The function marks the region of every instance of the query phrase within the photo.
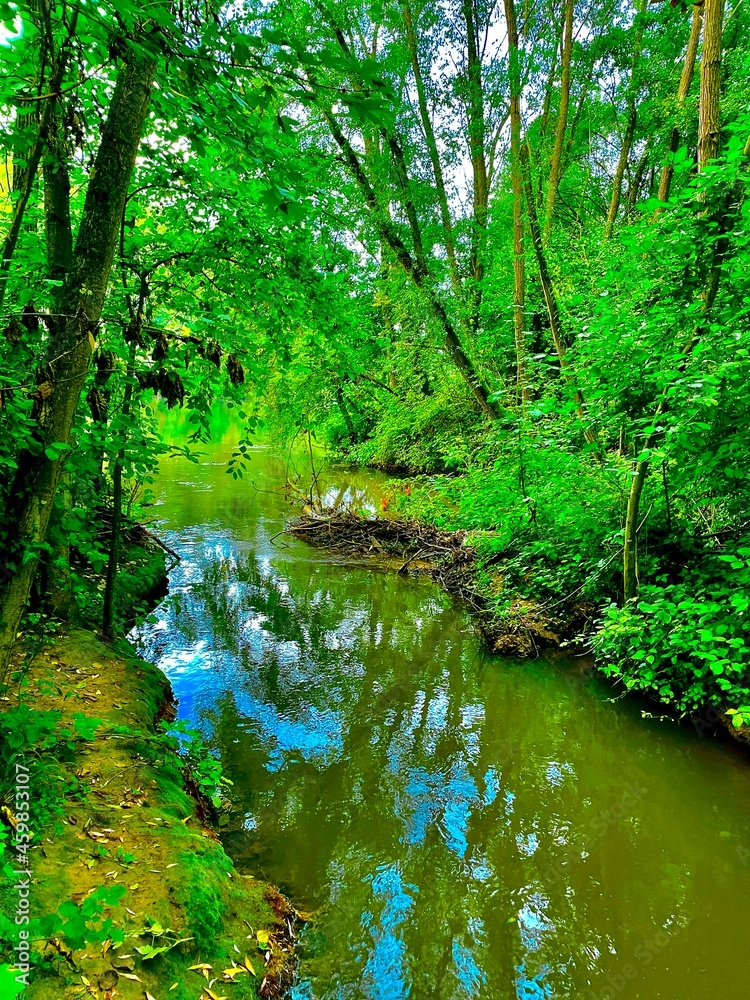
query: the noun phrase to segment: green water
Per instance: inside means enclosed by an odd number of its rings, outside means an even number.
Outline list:
[[[300,909],[319,911],[300,941],[300,977],[292,997],[391,1000],[406,998],[537,1000],[544,998],[727,999],[745,986],[750,890],[750,763],[743,755],[662,720],[644,719],[637,704],[610,701],[611,692],[572,660],[518,663],[483,654],[466,616],[430,583],[340,564],[318,549],[278,534],[290,510],[282,494],[288,460],[270,449],[253,450],[249,484],[224,474],[233,440],[228,432],[197,467],[179,458],[165,462],[156,485],[162,534],[184,557],[172,574],[169,595],[136,637],[142,651],[167,671],[179,699],[181,716],[195,721],[213,741],[234,784],[238,819],[224,841],[238,866],[278,884]],[[382,479],[374,474],[333,468],[324,474],[330,488],[376,507]]]

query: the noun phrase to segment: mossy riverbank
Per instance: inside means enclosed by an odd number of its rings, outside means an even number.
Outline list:
[[[24,996],[32,1000],[76,1000],[83,997],[191,1000],[280,996],[290,982],[295,912],[272,886],[237,873],[205,818],[205,809],[189,794],[181,758],[159,732],[159,722],[173,711],[170,685],[159,669],[137,658],[128,643],[106,647],[89,631],[73,628],[62,631],[32,657],[19,650],[15,667],[22,675],[3,705],[5,733],[12,733],[2,751],[8,773],[18,761],[29,770],[29,828],[34,832],[29,856],[32,969]],[[7,869],[0,893],[6,983],[12,984],[9,966],[18,929],[13,922],[18,896],[11,871]],[[5,789],[6,861],[16,820],[12,786]]]

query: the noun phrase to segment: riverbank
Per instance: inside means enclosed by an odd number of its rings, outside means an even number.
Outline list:
[[[184,1000],[281,996],[291,980],[295,912],[272,886],[235,872],[207,818],[208,809],[189,792],[195,786],[160,722],[175,717],[170,683],[160,670],[137,657],[127,642],[105,647],[91,632],[73,628],[57,632],[38,652],[19,649],[15,660],[16,680],[5,701],[1,720],[6,776],[3,813],[6,861],[15,862],[10,850],[23,824],[11,774],[28,774],[30,846],[29,937],[33,943],[29,984],[24,995],[31,1000],[71,1000],[85,996]],[[13,996],[9,959],[21,928],[12,920],[20,900],[11,869],[6,869],[0,892],[0,935],[6,961],[3,996]]]
[[[499,611],[505,585],[503,559],[484,560],[470,531],[440,529],[428,521],[395,517],[365,517],[346,508],[308,512],[291,520],[289,530],[296,536],[346,556],[368,559],[401,573],[429,576],[471,612],[487,648],[494,653],[524,657],[535,656],[546,649],[563,647],[579,655],[592,652],[591,642],[596,620],[603,613],[594,602],[580,599],[575,593],[556,602],[511,597]],[[613,683],[645,701],[649,710],[664,710],[679,722],[687,718],[699,734],[719,734],[750,748],[750,725],[745,724],[732,705],[705,703],[690,713],[677,713],[672,699],[660,699],[625,680],[610,662],[593,659],[593,665]]]
[[[291,534],[347,556],[370,558],[400,573],[429,576],[472,613],[486,645],[492,652],[515,656],[534,656],[544,649],[560,647],[564,643],[574,649],[581,646],[586,628],[591,625],[590,604],[573,600],[560,602],[553,608],[519,598],[512,600],[506,614],[500,615],[492,603],[503,583],[502,566],[489,573],[481,570],[479,553],[469,532],[442,530],[427,522],[400,518],[367,518],[345,508],[295,517],[290,523]]]

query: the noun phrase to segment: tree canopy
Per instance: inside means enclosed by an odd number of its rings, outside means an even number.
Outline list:
[[[29,598],[66,617],[77,597],[71,554],[109,571],[102,631],[113,635],[119,526],[169,448],[188,451],[208,433],[211,408],[220,398],[237,408],[245,429],[228,472],[245,473],[248,443],[263,425],[287,436],[309,432],[349,459],[413,474],[397,502],[420,516],[473,531],[487,568],[502,559],[505,585],[497,603],[510,614],[517,596],[547,607],[575,595],[591,608],[590,636],[603,665],[627,684],[689,709],[710,700],[746,708],[750,566],[747,453],[750,446],[750,202],[750,9],[739,0],[679,3],[482,0],[147,2],[0,3],[0,101],[4,123],[0,200],[0,312],[0,547],[4,553],[1,656],[6,661]],[[161,407],[185,406],[194,433],[188,442],[162,441],[155,416]],[[112,510],[112,541],[102,545],[91,511]]]

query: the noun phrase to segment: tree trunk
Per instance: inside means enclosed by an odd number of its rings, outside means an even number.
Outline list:
[[[72,14],[68,35],[59,52],[55,68],[49,83],[50,95],[45,101],[36,139],[28,155],[25,169],[16,177],[14,167],[14,188],[19,194],[4,242],[0,259],[0,313],[3,304],[11,263],[22,227],[25,213],[33,188],[40,161],[47,141],[48,133],[55,114],[59,91],[65,76],[68,57],[69,43],[75,35],[78,13],[75,9]]]
[[[445,245],[452,287],[458,296],[462,292],[454,241],[452,221],[448,201],[443,171],[433,126],[428,107],[425,87],[419,58],[417,38],[409,2],[405,0],[403,7],[406,34],[417,93],[419,110],[435,181],[442,224],[445,236]]]
[[[701,171],[718,155],[720,136],[720,106],[723,4],[723,0],[706,0],[705,8],[704,34],[700,78],[700,99],[698,153],[698,167]]]
[[[628,109],[628,119],[613,182],[613,188],[606,222],[603,236],[604,240],[611,239],[621,200],[624,175],[628,162],[637,123],[637,110],[633,103]]]
[[[677,99],[679,107],[683,105],[688,94],[693,79],[697,54],[701,31],[703,10],[703,6],[693,6],[691,29],[677,93]],[[680,137],[679,128],[675,127],[671,131],[668,155],[661,174],[657,198],[662,202],[666,203],[669,199],[674,170],[670,160],[679,147]],[[657,215],[662,209],[657,209]]]
[[[155,59],[130,53],[120,70],[87,191],[71,271],[61,300],[66,320],[61,342],[66,352],[56,361],[48,418],[41,430],[45,445],[67,442],[85,377],[104,300],[129,182],[144,126],[156,64]],[[0,598],[0,677],[4,677],[10,660],[12,647],[37,566],[39,546],[44,542],[65,455],[49,458],[43,449],[39,456],[27,456],[22,464],[25,472],[9,500],[6,515],[19,542],[15,554],[18,566]]]
[[[530,232],[537,262],[543,293],[545,299],[553,342],[560,364],[561,373],[568,384],[573,384],[572,371],[567,351],[558,307],[552,280],[547,263],[534,198],[529,161],[528,147],[524,144],[521,150],[521,162],[523,174],[523,184]],[[574,387],[573,396],[576,406],[576,411],[583,427],[584,437],[587,443],[598,444],[597,434],[587,418],[583,396],[580,390]]]
[[[551,164],[547,198],[545,230],[545,239],[548,238],[553,218],[561,173],[562,161],[569,110],[573,31],[574,0],[566,0],[565,16],[563,36],[561,84],[560,104],[556,130],[555,144]]]
[[[637,110],[636,95],[638,67],[642,50],[643,32],[643,24],[640,20],[636,27],[631,68],[631,77],[628,89],[627,100],[627,122],[613,182],[613,188],[603,236],[605,240],[611,238],[619,209],[622,195],[623,181],[628,162],[637,124]],[[635,16],[640,19],[646,10],[646,0],[639,0]]]
[[[489,393],[469,357],[466,353],[444,306],[438,297],[429,275],[415,261],[394,227],[388,214],[384,209],[351,143],[344,134],[332,112],[323,109],[323,114],[333,137],[342,152],[344,160],[363,196],[366,205],[371,214],[376,231],[384,246],[388,247],[398,264],[414,284],[423,294],[432,316],[437,320],[443,332],[445,348],[469,387],[482,411],[491,419],[497,419],[499,412],[496,406],[489,398]]]
[[[475,284],[472,299],[472,309],[471,326],[476,327],[481,300],[481,282],[484,272],[482,249],[488,214],[489,190],[485,155],[485,122],[481,56],[479,52],[476,0],[462,0],[462,11],[466,28],[467,48],[468,104],[467,108],[469,149],[472,167],[473,183],[473,220],[471,262],[471,271]]]
[[[120,551],[122,518],[122,477],[123,471],[122,452],[118,451],[112,472],[113,492],[112,532],[111,536],[104,597],[101,636],[104,641],[113,642],[115,635],[115,608],[116,582]]]
[[[68,151],[61,117],[56,113],[51,119],[47,135],[47,155],[43,167],[46,245],[48,272],[51,279],[65,283],[72,265],[73,243],[70,207],[70,182],[67,159]],[[50,613],[63,620],[69,619],[72,602],[72,584],[70,562],[70,546],[66,532],[61,522],[72,509],[72,498],[70,476],[64,469],[59,484],[60,500],[53,509],[51,536],[55,539],[49,565],[49,591],[46,598]],[[52,321],[50,341],[48,347],[48,360],[54,363],[64,322],[60,315],[55,315]],[[53,314],[62,313],[60,292],[55,291]]]
[[[102,627],[102,639],[110,642],[114,640],[116,619],[115,613],[116,587],[121,545],[122,527],[122,484],[126,442],[132,403],[135,376],[134,371],[138,341],[134,339],[130,346],[126,376],[126,381],[121,412],[121,427],[112,474],[113,490],[112,534],[111,538],[103,604]],[[143,282],[138,312],[139,329],[143,319],[142,312],[144,299]]]
[[[704,45],[702,56],[699,125],[699,169],[704,169],[706,164],[717,157],[720,132],[719,101],[723,0],[706,0]],[[623,593],[626,602],[636,597],[638,589],[637,539],[640,502],[645,481],[650,469],[650,458],[647,456],[636,464],[628,500],[624,540]],[[723,213],[719,219],[719,237],[714,243],[713,261],[703,298],[703,317],[707,316],[712,308],[718,291],[723,258],[728,246],[728,232],[731,228],[729,216],[733,199],[728,195]],[[691,332],[683,351],[682,371],[699,337],[700,325]],[[667,406],[668,386],[663,392],[652,422],[657,423]],[[646,439],[643,450],[648,453],[656,442],[655,430]],[[750,156],[750,140],[745,154]]]
[[[636,169],[628,189],[626,203],[625,218],[629,219],[633,217],[639,198],[641,188],[648,163],[650,152],[650,143],[647,142],[637,164]]]
[[[519,51],[519,43],[514,0],[504,0],[508,39],[511,136],[511,173],[513,197],[513,241],[514,287],[513,319],[517,366],[517,398],[522,405],[529,397],[530,391],[527,382],[527,351],[525,337],[525,265],[523,203],[523,188],[521,154],[521,104],[522,90]]]

